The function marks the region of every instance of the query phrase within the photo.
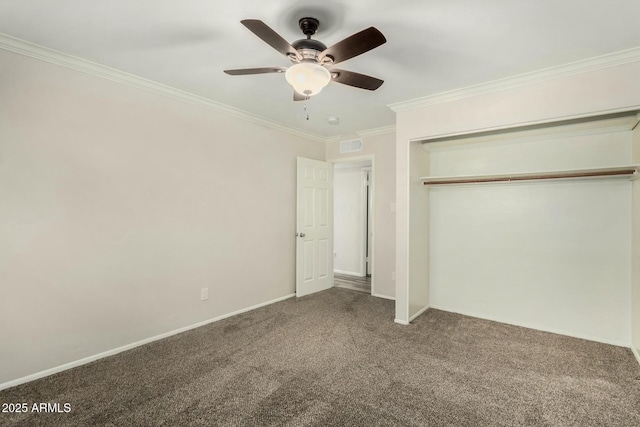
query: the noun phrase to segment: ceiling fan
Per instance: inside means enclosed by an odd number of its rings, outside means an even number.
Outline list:
[[[350,71],[334,68],[334,65],[357,56],[384,44],[386,40],[382,33],[374,27],[370,27],[355,34],[329,47],[317,40],[311,39],[319,27],[319,20],[309,17],[299,19],[299,26],[306,38],[289,43],[261,20],[252,19],[242,20],[241,23],[256,35],[279,52],[285,55],[294,65],[287,67],[268,67],[244,69],[223,70],[230,75],[243,75],[273,73],[285,73],[286,80],[294,89],[294,101],[304,100],[318,93],[331,81],[368,90],[376,90],[383,84],[383,80]]]

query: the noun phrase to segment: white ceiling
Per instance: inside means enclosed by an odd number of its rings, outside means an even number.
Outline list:
[[[324,136],[347,135],[355,132],[394,124],[395,115],[386,105],[640,46],[640,1],[636,0],[397,0],[393,3],[385,0],[285,1],[241,0],[223,2],[208,0],[1,0],[0,5],[0,32],[199,95],[291,127]],[[290,42],[304,37],[297,27],[298,19],[306,15],[317,17],[322,23],[315,37],[329,45],[370,26],[375,26],[387,37],[387,44],[341,64],[340,68],[371,75],[386,80],[376,93],[332,83],[310,101],[310,121],[305,120],[302,103],[292,101],[292,91],[281,74],[230,76],[223,73],[224,69],[290,65],[289,61],[240,24],[241,19],[261,19]],[[339,125],[328,125],[328,116],[340,117]]]

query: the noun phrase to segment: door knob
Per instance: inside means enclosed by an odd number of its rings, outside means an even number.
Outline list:
[[[303,237],[305,237],[306,234],[304,233],[296,233],[296,236]]]

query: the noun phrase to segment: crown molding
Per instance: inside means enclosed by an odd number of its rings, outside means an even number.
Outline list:
[[[390,125],[388,126],[381,127],[358,131],[352,134],[346,134],[351,136],[348,138],[362,138],[371,137],[379,135],[390,134],[395,133],[396,129],[396,125]],[[335,143],[339,142],[343,140],[348,137],[345,135],[333,135],[335,136],[325,137],[324,142],[327,144]]]
[[[150,80],[52,49],[10,36],[0,32],[0,48],[9,51],[85,73],[160,95],[201,107],[236,118],[318,142],[326,142],[326,137],[293,128],[257,115],[251,114],[231,106]]]
[[[405,111],[467,98],[544,81],[625,64],[633,62],[640,61],[640,47],[634,48],[600,56],[526,73],[440,93],[388,105],[390,109],[396,112]]]
[[[356,132],[358,136],[363,137],[370,137],[374,136],[387,134],[391,134],[396,132],[396,125],[390,125],[388,126],[381,127],[360,131]]]
[[[335,135],[337,136],[326,137],[324,141],[327,144],[336,143],[341,141],[342,136],[340,135]]]

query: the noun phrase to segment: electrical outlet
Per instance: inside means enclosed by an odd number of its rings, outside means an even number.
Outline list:
[[[209,300],[208,299],[208,288],[201,288],[200,297],[201,301]]]

